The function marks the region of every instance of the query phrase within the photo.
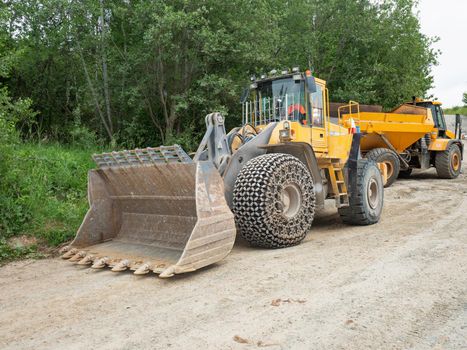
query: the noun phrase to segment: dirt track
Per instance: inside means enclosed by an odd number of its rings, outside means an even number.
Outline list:
[[[398,182],[385,192],[386,199],[383,218],[379,224],[369,227],[350,227],[340,224],[332,206],[316,219],[313,231],[300,246],[279,250],[258,250],[238,242],[230,256],[215,266],[167,280],[151,276],[138,277],[131,274],[83,269],[59,259],[16,262],[0,268],[0,349],[248,349],[265,347],[269,349],[467,349],[467,178],[465,174],[455,181],[439,180],[432,169]]]

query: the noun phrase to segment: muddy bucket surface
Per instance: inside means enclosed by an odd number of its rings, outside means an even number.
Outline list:
[[[89,172],[88,183],[88,192],[90,208],[76,236],[63,257],[82,264],[89,264],[96,268],[110,266],[114,271],[133,270],[139,275],[153,271],[163,277],[195,270],[221,260],[231,251],[236,235],[234,219],[225,199],[223,181],[214,165],[208,161],[193,162],[188,160],[168,162],[144,161],[130,163],[119,160],[120,164],[109,163]]]

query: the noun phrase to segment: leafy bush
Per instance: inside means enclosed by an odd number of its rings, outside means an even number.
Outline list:
[[[55,246],[73,237],[85,214],[88,206],[86,197],[87,179],[87,172],[93,165],[90,158],[90,151],[68,148],[57,145],[19,144],[9,149],[8,153],[3,153],[0,168],[1,179],[0,184],[0,237],[3,247],[7,239],[15,235],[23,234],[35,236],[50,245]]]
[[[74,123],[70,131],[71,141],[71,145],[87,149],[91,148],[96,146],[97,140],[96,134],[87,127],[82,124],[81,119],[81,114],[79,106],[73,112],[74,119]]]

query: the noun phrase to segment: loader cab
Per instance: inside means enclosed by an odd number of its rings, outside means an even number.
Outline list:
[[[443,111],[441,107],[441,103],[437,101],[421,101],[419,100],[415,102],[417,106],[423,107],[431,110],[431,111],[435,126],[438,130],[438,136],[440,137],[444,137],[447,129],[444,115]]]
[[[252,79],[249,92],[242,96],[242,105],[243,125],[250,124],[255,127],[261,128],[272,122],[277,122],[287,120],[300,122],[300,124],[306,127],[324,127],[325,122],[326,104],[326,91],[325,82],[312,76],[310,70],[304,73],[296,72],[291,73],[287,72],[277,76],[272,73],[270,77],[261,76],[261,79]]]

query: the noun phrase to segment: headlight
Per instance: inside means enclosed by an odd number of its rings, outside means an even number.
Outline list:
[[[281,142],[286,142],[291,140],[291,134],[290,129],[283,129],[279,131],[279,138]]]

